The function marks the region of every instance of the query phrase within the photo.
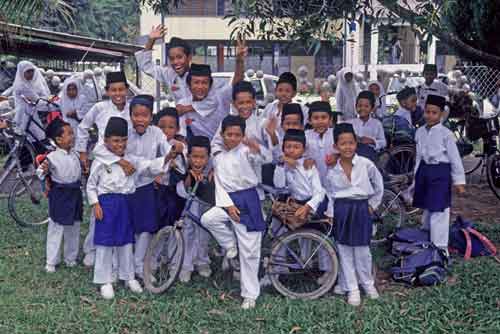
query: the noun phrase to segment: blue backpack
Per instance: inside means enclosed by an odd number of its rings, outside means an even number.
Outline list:
[[[466,261],[472,257],[485,256],[495,256],[497,253],[497,249],[491,241],[475,229],[473,223],[465,220],[460,216],[458,216],[450,228],[449,239],[449,248],[451,252],[462,254]]]
[[[415,286],[431,286],[440,284],[446,281],[448,272],[447,267],[448,263],[448,259],[444,251],[433,244],[430,240],[429,232],[414,228],[405,228],[397,231],[390,236],[391,244],[391,252],[396,258],[390,270],[392,278],[396,281]]]

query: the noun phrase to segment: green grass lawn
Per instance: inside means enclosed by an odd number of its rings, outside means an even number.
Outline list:
[[[116,288],[116,298],[111,302],[102,300],[92,282],[92,272],[81,267],[71,268],[60,267],[55,275],[43,272],[45,252],[45,228],[34,230],[17,228],[7,216],[7,211],[2,206],[0,220],[0,333],[232,333],[477,333],[500,333],[500,265],[491,258],[476,259],[466,262],[456,261],[449,283],[440,287],[411,289],[393,284],[384,283],[380,301],[364,301],[361,307],[353,308],[337,297],[328,296],[316,301],[289,300],[280,296],[271,288],[264,291],[255,309],[248,311],[240,310],[239,284],[220,274],[208,280],[194,275],[194,281],[187,285],[178,284],[164,295],[153,295],[146,292],[141,295],[134,295],[120,286]],[[483,230],[496,242],[500,242],[500,226],[482,225]],[[82,230],[82,238],[86,230],[86,224]]]

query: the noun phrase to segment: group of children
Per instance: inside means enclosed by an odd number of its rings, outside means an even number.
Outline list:
[[[93,283],[100,285],[101,296],[110,300],[114,295],[113,283],[120,278],[131,291],[140,293],[142,288],[137,278],[143,278],[145,253],[154,233],[164,226],[173,224],[180,216],[187,193],[194,183],[201,180],[209,195],[203,199],[209,207],[193,207],[207,231],[194,224],[187,224],[183,231],[186,245],[180,280],[188,283],[195,268],[201,276],[208,277],[212,274],[208,253],[209,231],[223,249],[227,260],[239,256],[242,308],[253,308],[260,293],[259,270],[262,237],[267,228],[262,211],[263,194],[259,186],[263,181],[263,165],[275,164],[274,186],[288,188],[291,198],[302,204],[295,215],[306,218],[310,213],[334,218],[334,235],[340,259],[340,273],[335,292],[346,296],[349,304],[360,305],[360,285],[369,298],[378,298],[372,273],[372,260],[369,246],[372,233],[371,213],[381,204],[384,186],[381,174],[370,158],[386,145],[382,125],[375,117],[382,106],[371,91],[357,92],[353,110],[346,110],[342,123],[334,124],[331,107],[327,102],[315,102],[305,107],[292,102],[297,90],[297,82],[292,73],[282,73],[276,86],[276,101],[268,105],[263,115],[256,114],[256,92],[250,83],[243,81],[244,61],[247,51],[244,43],[238,43],[236,69],[232,83],[219,87],[214,87],[209,65],[191,63],[191,51],[187,42],[173,37],[169,44],[169,67],[153,65],[151,51],[154,41],[166,34],[163,26],[152,30],[146,48],[136,54],[140,68],[170,88],[176,99],[177,107],[164,109],[153,115],[153,96],[137,95],[131,101],[127,100],[127,80],[122,72],[107,73],[105,90],[110,100],[98,103],[80,118],[78,110],[49,124],[46,133],[57,147],[40,166],[37,172],[42,179],[48,176],[50,221],[48,230],[46,271],[53,272],[60,261],[60,250],[64,238],[64,260],[67,266],[74,266],[78,255],[80,224],[82,217],[81,171],[89,173],[86,189],[89,204],[92,208],[91,224],[84,244],[85,264],[94,267]],[[465,181],[459,155],[449,131],[440,124],[445,98],[428,95],[425,104],[425,125],[416,132],[417,152],[415,206],[425,209],[423,220],[433,242],[440,247],[446,248],[452,183],[462,192]],[[98,143],[92,152],[88,152],[89,129],[95,125],[98,130]],[[68,96],[77,85],[70,82],[66,86]],[[327,273],[332,269],[322,265],[320,269]]]

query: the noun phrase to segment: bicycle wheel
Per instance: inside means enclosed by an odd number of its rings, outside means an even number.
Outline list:
[[[35,176],[30,180],[20,179],[11,190],[8,200],[8,209],[11,216],[16,222],[19,225],[25,227],[34,227],[46,224],[48,221],[48,199],[42,188],[42,183],[38,180],[33,180]]]
[[[386,173],[390,175],[412,175],[414,171],[415,166],[416,152],[416,147],[413,145],[403,145],[394,147],[388,150],[389,156],[385,164],[383,167]]]
[[[318,231],[310,229],[303,229],[296,231],[289,231],[282,236],[273,244],[269,261],[266,265],[266,272],[276,290],[284,296],[294,299],[315,299],[321,297],[332,288],[336,280],[339,266],[337,253],[333,245],[325,235]],[[318,280],[323,274],[328,275],[326,279]],[[307,244],[307,249],[303,249],[305,244]]]
[[[6,160],[2,169],[0,172],[0,199],[9,197],[11,190],[16,184],[19,179],[19,171],[21,174],[29,184],[33,180],[32,176],[34,175],[36,169],[34,164],[35,158],[35,153],[33,147],[30,145],[25,145],[20,151],[17,158],[22,166],[21,171],[18,170],[16,162],[16,158],[12,157]]]
[[[376,244],[381,243],[386,241],[389,235],[404,224],[406,219],[406,210],[403,202],[395,192],[389,189],[384,189],[382,201],[374,214],[375,218],[373,224],[373,231],[371,243]]]
[[[489,186],[497,198],[500,199],[500,156],[497,152],[497,154],[492,155],[488,158],[487,163],[487,169],[486,173]]]
[[[173,285],[177,278],[181,269],[184,257],[184,240],[182,236],[182,230],[172,226],[166,226],[156,233],[147,250],[144,262],[144,285],[147,290],[155,294],[163,293]]]

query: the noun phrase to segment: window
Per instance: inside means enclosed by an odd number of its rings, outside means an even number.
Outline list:
[[[181,3],[178,8],[171,9],[172,15],[185,16],[217,16],[218,12],[218,7],[219,0],[189,0],[191,1],[186,0]]]

